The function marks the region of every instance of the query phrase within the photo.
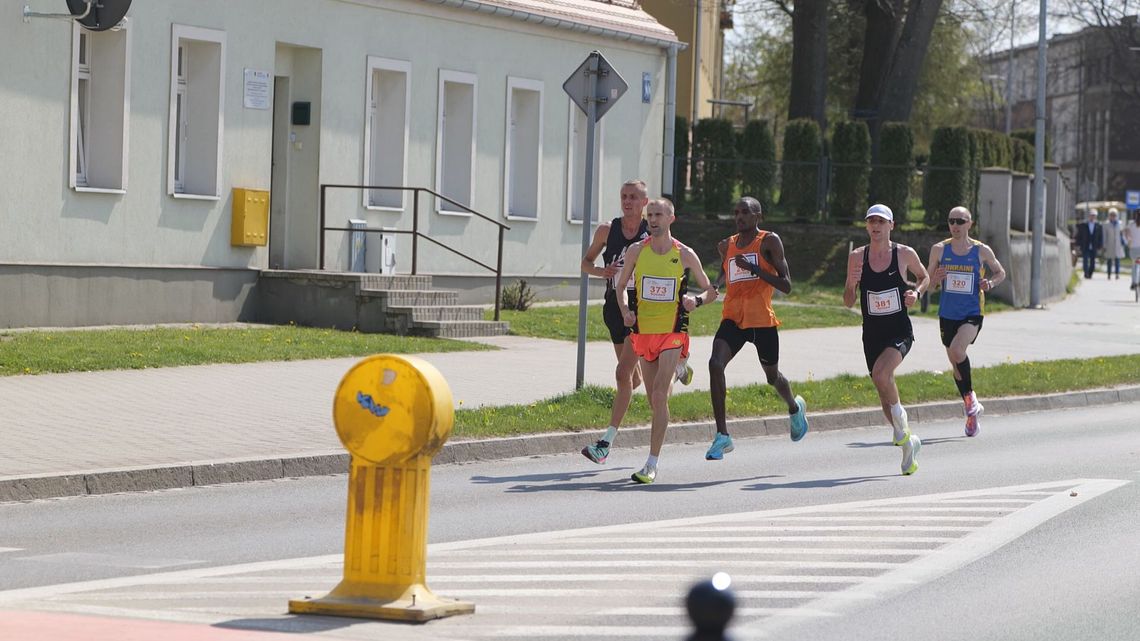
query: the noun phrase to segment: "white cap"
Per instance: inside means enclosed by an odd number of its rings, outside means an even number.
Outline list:
[[[873,204],[867,211],[864,219],[876,216],[881,217],[892,223],[893,221],[893,214],[891,209],[885,204]]]

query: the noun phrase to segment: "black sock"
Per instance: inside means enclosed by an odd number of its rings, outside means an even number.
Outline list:
[[[956,365],[960,378],[955,380],[961,396],[966,397],[972,390],[972,383],[970,362],[968,357]]]

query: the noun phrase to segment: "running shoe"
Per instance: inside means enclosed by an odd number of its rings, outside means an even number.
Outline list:
[[[965,423],[965,435],[968,437],[972,437],[976,436],[979,430],[980,426],[978,415],[974,414],[975,415],[967,415]]]
[[[603,464],[608,458],[610,443],[602,438],[592,445],[588,445],[582,449],[582,454],[594,463]]]
[[[654,482],[657,471],[656,467],[652,467],[647,464],[640,470],[632,474],[631,479],[635,482],[641,484],[650,484]]]
[[[974,392],[971,393],[963,397],[966,416],[972,416],[981,415],[984,411],[984,406],[978,401]]]
[[[901,467],[902,475],[910,475],[915,473],[918,468],[917,458],[922,444],[918,436],[910,433],[902,445],[903,449],[903,457]]]
[[[802,439],[808,431],[809,427],[806,417],[806,404],[802,396],[797,395],[794,399],[795,403],[798,409],[796,413],[790,416],[790,436],[792,441],[798,441]]]
[[[735,450],[731,436],[727,434],[718,432],[716,435],[712,444],[706,453],[706,460],[722,460],[725,453],[729,453]]]
[[[693,368],[688,364],[687,360],[677,364],[675,376],[675,380],[680,382],[686,386],[691,384],[694,372]]]
[[[900,416],[894,417],[893,428],[893,444],[896,446],[902,446],[910,433],[907,413],[904,408]]]

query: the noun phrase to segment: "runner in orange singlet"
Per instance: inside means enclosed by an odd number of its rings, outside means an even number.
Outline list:
[[[771,304],[775,289],[788,294],[792,288],[782,242],[777,234],[760,230],[758,226],[763,217],[760,203],[753,197],[743,197],[733,209],[738,234],[720,242],[718,248],[721,258],[721,272],[717,279],[717,286],[727,281],[726,296],[722,310],[722,322],[715,337],[709,363],[711,396],[717,433],[706,455],[706,460],[722,460],[724,454],[733,451],[734,445],[727,429],[725,402],[726,397],[725,368],[747,341],[753,343],[768,383],[774,387],[787,404],[790,417],[790,432],[792,440],[799,441],[807,433],[806,405],[802,397],[794,396],[787,380],[778,368],[779,352],[778,321]]]

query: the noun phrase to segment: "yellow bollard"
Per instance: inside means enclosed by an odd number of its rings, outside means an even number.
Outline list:
[[[351,455],[345,539],[343,579],[326,597],[289,601],[289,613],[343,616],[420,622],[452,615],[474,613],[474,604],[436,597],[426,586],[426,541],[429,503],[431,460],[450,435],[455,417],[449,386],[438,370],[424,360],[409,356],[377,355],[362,360],[347,372],[338,388],[334,402],[334,424],[341,441]]]

